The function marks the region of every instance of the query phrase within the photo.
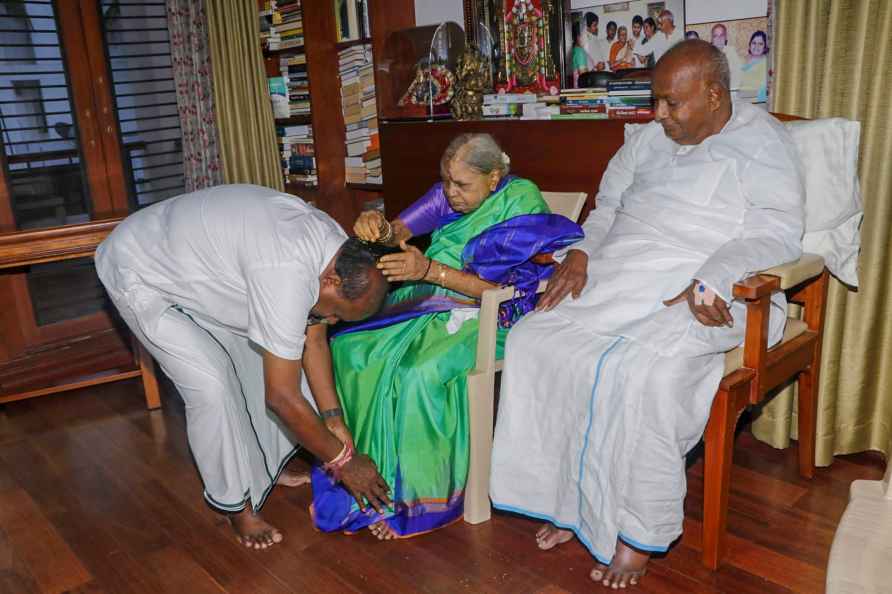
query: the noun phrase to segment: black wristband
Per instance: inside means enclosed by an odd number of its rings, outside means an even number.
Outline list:
[[[431,268],[432,262],[432,258],[428,258],[428,265],[424,274],[421,278],[420,280],[424,280],[426,279]]]
[[[341,407],[337,407],[320,412],[320,416],[323,420],[326,419],[336,417],[343,417],[343,411]]]

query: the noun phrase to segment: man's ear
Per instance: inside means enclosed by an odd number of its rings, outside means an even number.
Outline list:
[[[320,282],[323,287],[330,287],[337,288],[342,284],[342,280],[339,276],[334,270],[329,270],[331,271],[326,271],[320,279]]]
[[[717,82],[711,82],[707,89],[707,106],[709,110],[714,112],[719,110],[721,106],[723,90],[722,86]]]

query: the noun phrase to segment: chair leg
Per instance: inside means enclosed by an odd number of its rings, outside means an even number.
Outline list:
[[[491,508],[489,496],[491,457],[493,438],[494,398],[494,376],[492,372],[472,372],[468,377],[470,452],[469,469],[464,501],[464,519],[467,523],[476,524],[488,521],[491,517]]]
[[[142,379],[147,409],[152,410],[161,408],[160,392],[156,375],[156,366],[150,354],[135,337],[133,340],[133,347],[142,372]]]
[[[807,369],[800,373],[798,380],[798,431],[799,465],[800,475],[805,478],[810,478],[814,477],[815,467],[816,432],[818,377],[817,362]]]
[[[738,411],[734,410],[733,395],[727,391],[720,389],[713,402],[710,416],[704,436],[705,445],[704,460],[704,499],[702,544],[703,548],[702,563],[711,570],[717,570],[726,552],[726,527],[730,474],[732,465],[734,436]]]

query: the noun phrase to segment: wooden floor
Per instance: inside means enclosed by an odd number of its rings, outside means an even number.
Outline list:
[[[286,531],[286,542],[265,553],[245,550],[235,542],[226,524],[203,503],[200,484],[185,441],[183,409],[177,398],[166,397],[164,411],[145,412],[138,383],[124,382],[6,405],[0,409],[0,592],[17,594],[74,592],[119,594],[132,593],[395,593],[401,592],[547,594],[603,591],[586,577],[593,561],[575,541],[551,552],[538,552],[532,539],[538,523],[499,513],[488,523],[473,527],[460,522],[436,533],[406,541],[379,543],[367,534],[350,537],[317,533],[311,528],[307,508],[310,498],[309,488],[275,491],[264,509],[267,518]],[[780,453],[742,433],[738,440],[732,482],[730,563],[714,574],[699,566],[701,462],[690,467],[685,536],[664,558],[654,561],[638,592],[725,592],[729,593],[822,592],[828,553],[835,526],[846,504],[849,483],[856,478],[881,478],[882,465],[876,457],[865,455],[842,458],[810,482],[797,478],[794,448]]]

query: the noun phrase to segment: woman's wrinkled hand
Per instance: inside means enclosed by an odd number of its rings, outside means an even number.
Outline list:
[[[357,238],[363,241],[370,242],[376,242],[383,238],[387,233],[389,223],[381,212],[377,210],[370,210],[362,213],[355,222],[353,230]]]
[[[386,255],[380,258],[377,265],[389,282],[404,281],[413,281],[422,280],[430,269],[430,260],[416,247],[408,245],[404,240],[399,243],[402,252]]]

